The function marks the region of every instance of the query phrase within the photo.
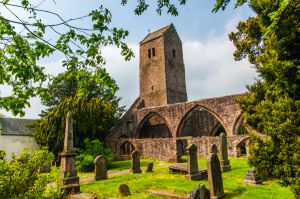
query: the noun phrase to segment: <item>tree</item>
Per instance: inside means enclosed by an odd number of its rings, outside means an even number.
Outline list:
[[[5,161],[5,151],[0,150],[0,192],[1,198],[9,198],[13,199],[24,198],[40,198],[44,199],[49,198],[61,198],[62,194],[59,187],[60,173],[58,169],[53,167],[51,173],[41,173],[39,172],[44,163],[53,161],[53,155],[49,154],[46,150],[40,150],[34,151],[31,155],[25,148],[20,154],[18,159],[14,155],[12,161]],[[48,184],[54,182],[58,183],[56,187],[50,186]]]
[[[229,37],[236,47],[234,56],[237,61],[247,57],[256,69],[260,77],[255,84],[248,87],[250,92],[239,102],[244,114],[247,123],[257,130],[266,134],[269,136],[269,140],[263,141],[257,138],[253,139],[251,150],[252,155],[249,161],[250,165],[254,166],[259,172],[265,176],[272,175],[280,179],[283,184],[291,186],[296,197],[300,197],[300,90],[300,0],[252,0],[248,1],[244,0],[237,0],[236,7],[242,5],[247,2],[249,6],[256,14],[256,16],[250,17],[245,21],[240,22],[237,27],[238,31],[234,33],[230,33]],[[225,9],[230,0],[217,0],[216,6],[213,11],[217,12],[220,8]]]
[[[83,140],[87,138],[92,139],[98,139],[104,142],[104,137],[109,133],[123,112],[123,107],[119,107],[118,103],[120,99],[114,95],[115,92],[101,83],[101,78],[104,73],[96,73],[83,70],[78,71],[70,71],[60,74],[51,81],[47,90],[47,95],[44,96],[43,101],[44,104],[50,107],[47,111],[43,112],[42,117],[33,128],[36,131],[35,138],[38,144],[47,148],[56,155],[62,150],[64,134],[66,114],[71,110],[73,114],[74,138],[74,147],[83,148],[84,146]],[[109,83],[115,87],[116,87],[115,82]]]
[[[43,83],[48,80],[47,74],[45,73],[44,66],[40,65],[39,61],[56,53],[62,54],[65,58],[62,62],[63,66],[69,69],[91,69],[101,73],[105,63],[105,59],[101,53],[101,47],[109,45],[114,45],[120,48],[122,54],[127,61],[134,55],[128,47],[123,41],[128,35],[128,31],[110,26],[112,16],[109,10],[100,5],[98,9],[93,10],[86,15],[75,18],[64,19],[57,13],[50,10],[44,10],[39,8],[45,1],[33,6],[30,0],[21,0],[12,2],[11,0],[1,0],[0,7],[10,13],[14,17],[7,17],[0,13],[0,85],[9,85],[12,89],[12,94],[7,96],[0,96],[0,107],[12,112],[15,115],[25,115],[23,108],[30,106],[29,101],[31,97],[44,95]],[[168,1],[159,0],[157,6],[157,12],[160,14],[163,8],[167,8],[167,12],[174,15],[178,15],[176,6]],[[145,0],[139,0],[135,12],[136,14],[140,14],[146,10],[149,6]],[[92,27],[83,27],[73,26],[74,22],[83,19],[89,19],[92,23]],[[24,10],[29,17],[25,20],[20,17],[15,9]],[[52,24],[44,23],[44,19],[48,16],[54,17],[58,20]],[[107,73],[103,73],[103,79],[110,79]],[[121,5],[127,5],[127,0],[120,0]],[[50,34],[55,34],[57,37],[48,38]],[[185,4],[185,0],[176,1],[181,4]],[[106,86],[110,87],[110,81],[106,81]]]

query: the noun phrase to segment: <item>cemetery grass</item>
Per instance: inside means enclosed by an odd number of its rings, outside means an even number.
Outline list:
[[[108,173],[112,173],[120,171],[128,170],[129,171],[131,167],[131,160],[127,160],[123,161],[113,161],[108,169]],[[154,160],[145,159],[141,159],[140,164],[142,169],[146,167],[148,163],[152,162],[157,166],[161,166],[165,165],[165,167],[168,163],[160,161]],[[94,173],[92,172],[78,172],[78,176],[82,178],[83,177],[90,177],[94,176]]]
[[[166,191],[179,194],[190,194],[193,189],[201,183],[208,187],[208,180],[196,181],[189,181],[184,178],[184,175],[176,174],[169,174],[167,168],[155,169],[156,165],[154,160],[154,173],[144,173],[145,169],[142,168],[143,172],[142,174],[126,174],[118,176],[115,176],[107,180],[87,183],[81,183],[81,191],[97,194],[99,198],[121,198],[118,191],[119,185],[124,183],[128,185],[132,194],[130,198],[145,199],[143,198],[156,199],[162,198],[160,197],[146,194],[146,190],[157,190]],[[251,168],[247,164],[247,158],[230,158],[232,168],[231,172],[223,173],[223,178],[224,188],[227,198],[250,199],[248,198],[263,199],[293,199],[293,194],[289,189],[278,184],[276,180],[263,181],[263,185],[244,185],[243,181],[246,171]],[[116,163],[122,168],[128,169],[128,163],[130,165],[130,161],[124,161]],[[200,167],[206,168],[206,162],[205,158],[198,161]],[[141,160],[141,165],[144,167],[149,160]],[[114,171],[118,171],[115,167]]]

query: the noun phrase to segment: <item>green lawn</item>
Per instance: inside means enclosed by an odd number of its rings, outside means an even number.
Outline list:
[[[151,190],[162,190],[177,193],[188,194],[200,183],[204,184],[208,188],[208,181],[191,181],[185,180],[184,175],[174,174],[169,174],[167,168],[156,169],[154,168],[154,173],[130,174],[126,174],[119,176],[115,176],[108,180],[88,183],[81,183],[81,188],[82,192],[88,192],[97,194],[101,198],[107,197],[112,198],[120,198],[118,191],[118,186],[123,183],[127,183],[130,188],[132,196],[127,198],[161,198],[156,196],[149,195],[144,191]],[[231,159],[232,171],[223,174],[223,179],[225,192],[229,198],[250,199],[252,198],[257,199],[291,199],[294,197],[288,188],[280,186],[276,181],[268,181],[264,182],[264,185],[248,186],[243,184],[243,179],[247,170],[250,169],[245,158],[240,158],[238,159]],[[130,168],[130,161],[123,161],[121,162],[116,162],[115,165],[119,165],[122,169],[112,168],[116,171]],[[199,160],[199,165],[202,167],[206,167],[206,160]],[[142,165],[146,165],[149,160],[142,160]],[[154,161],[155,165],[162,162]]]

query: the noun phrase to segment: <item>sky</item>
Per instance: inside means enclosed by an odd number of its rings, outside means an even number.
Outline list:
[[[187,92],[189,101],[206,98],[242,93],[247,91],[246,86],[253,83],[257,75],[247,60],[238,61],[234,61],[233,54],[235,48],[228,38],[228,34],[235,29],[239,21],[244,20],[254,14],[245,6],[235,9],[231,3],[226,10],[215,13],[211,12],[214,4],[214,0],[189,0],[185,6],[179,6],[179,16],[175,17],[164,13],[160,16],[156,13],[156,1],[147,1],[152,2],[146,12],[140,16],[134,15],[134,9],[137,4],[136,1],[129,1],[128,5],[124,6],[120,4],[121,0],[104,0],[100,1],[66,0],[55,1],[51,0],[46,0],[39,8],[50,9],[57,12],[65,18],[72,18],[85,15],[102,4],[112,12],[112,26],[123,28],[129,30],[129,35],[125,41],[135,54],[135,58],[129,61],[125,61],[120,54],[120,50],[113,46],[106,47],[102,49],[103,54],[107,62],[106,68],[109,73],[116,81],[120,89],[117,93],[118,96],[122,97],[121,104],[128,108],[131,104],[139,95],[139,43],[147,34],[172,23],[173,23],[183,43],[183,51],[185,68]],[[65,70],[61,65],[62,57],[56,54],[51,57],[40,61],[45,66],[48,74],[55,75]],[[30,100],[31,107],[26,109],[25,118],[38,118],[38,115],[44,108],[37,97]],[[0,86],[1,95],[9,94],[9,89],[4,86]],[[76,25],[83,26],[88,25],[87,20],[76,21]],[[44,16],[45,20],[50,23],[56,19],[49,16]],[[7,117],[12,117],[11,113],[0,110]],[[0,12],[3,16],[8,13],[0,7]],[[18,13],[26,19],[26,14],[19,11]],[[42,1],[36,1],[37,4]]]

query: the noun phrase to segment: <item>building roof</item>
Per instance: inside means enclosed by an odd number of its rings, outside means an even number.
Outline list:
[[[173,26],[173,24],[171,24],[158,30],[148,34],[140,43],[141,44],[145,43],[152,40],[160,37],[163,36],[163,35],[167,30]]]
[[[31,125],[37,120],[29,119],[10,118],[0,118],[0,134],[3,135],[19,135],[24,136],[29,135],[31,136],[35,133],[27,127]]]

